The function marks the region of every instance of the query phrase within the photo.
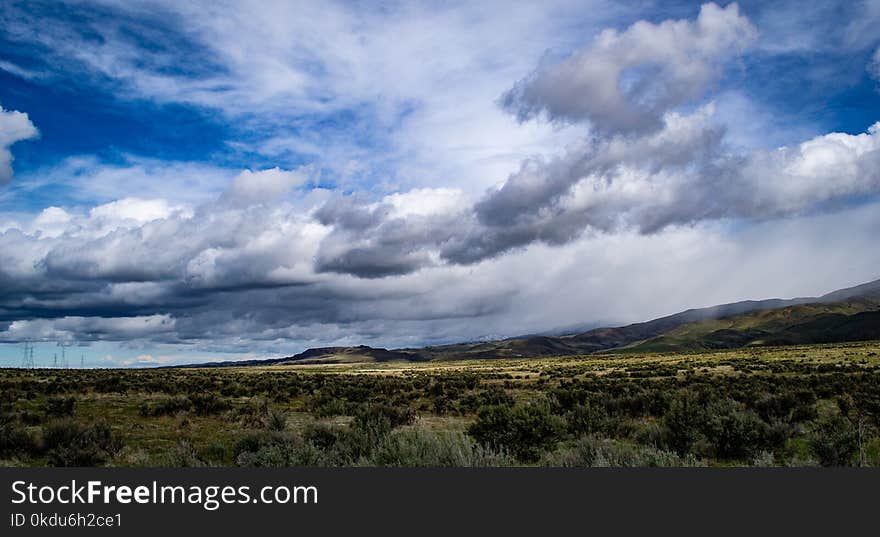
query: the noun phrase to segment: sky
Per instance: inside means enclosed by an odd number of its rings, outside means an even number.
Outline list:
[[[127,1],[11,2],[0,3],[0,366],[20,366],[24,342],[34,345],[36,366],[48,366],[63,354],[72,367],[134,367],[287,356],[311,347],[361,344],[392,348],[477,340],[645,320],[689,308],[748,299],[818,295],[880,277],[880,2],[743,1],[738,3],[559,1],[533,2]]]

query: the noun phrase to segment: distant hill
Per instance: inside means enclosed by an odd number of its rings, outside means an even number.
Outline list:
[[[688,310],[649,321],[617,327],[596,328],[580,333],[559,336],[549,335],[535,335],[500,340],[392,350],[363,346],[314,348],[293,356],[273,359],[198,364],[194,367],[325,364],[371,362],[521,358],[591,354],[606,352],[677,352],[697,350],[735,348],[752,345],[782,345],[837,342],[880,339],[880,279],[861,285],[835,291],[819,297],[746,301]]]
[[[330,347],[309,349],[299,354],[278,360],[277,365],[327,364],[342,363],[375,362],[410,361],[418,361],[420,357],[410,353],[377,348],[362,345],[354,347]]]
[[[418,353],[431,360],[506,358],[591,354],[614,351],[689,350],[700,348],[701,343],[694,341],[678,344],[659,340],[656,346],[638,347],[639,343],[651,341],[682,327],[700,325],[694,336],[732,327],[727,323],[712,325],[711,321],[749,314],[808,304],[827,304],[861,297],[865,302],[859,306],[854,306],[845,311],[852,313],[880,308],[874,299],[880,300],[880,279],[869,283],[837,291],[818,297],[802,297],[791,299],[771,299],[756,301],[745,301],[689,310],[645,322],[618,327],[597,328],[582,333],[564,336],[533,336],[496,341],[465,344],[458,344],[405,350],[411,353]],[[745,334],[726,334],[720,333],[711,337],[732,339],[721,346],[706,342],[706,348],[732,348],[739,341],[754,342]],[[842,311],[837,309],[821,307],[814,314]],[[789,328],[787,324],[781,323],[777,329]]]
[[[658,336],[617,349],[614,352],[673,352],[735,348],[752,345],[783,345],[836,342],[880,339],[880,299],[862,297],[829,303],[810,303],[685,324]]]
[[[383,348],[375,348],[361,345],[353,347],[333,347],[313,348],[292,356],[271,359],[255,360],[214,362],[173,367],[187,367],[274,366],[320,364],[364,363],[369,362],[419,361],[420,357],[404,352],[388,350]]]

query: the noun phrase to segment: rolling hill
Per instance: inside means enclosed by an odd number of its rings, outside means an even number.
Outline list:
[[[859,286],[838,290],[819,297],[746,301],[688,310],[649,321],[617,327],[598,328],[579,333],[559,336],[537,335],[490,341],[391,350],[366,346],[313,348],[296,355],[275,359],[201,364],[197,367],[218,367],[222,366],[332,364],[363,362],[413,361],[520,358],[606,353],[673,352],[736,348],[755,345],[783,345],[853,341],[880,339],[880,279]]]
[[[356,363],[402,361],[419,361],[420,357],[409,353],[378,348],[362,345],[351,347],[332,347],[312,348],[292,356],[272,359],[214,362],[173,367],[216,367],[239,366],[258,366],[328,364]]]
[[[838,290],[819,297],[803,297],[791,299],[772,299],[757,301],[745,301],[689,310],[645,322],[618,327],[599,328],[567,336],[534,336],[497,341],[408,349],[404,351],[419,354],[432,360],[458,359],[506,358],[590,354],[602,352],[622,352],[677,351],[704,349],[733,348],[749,344],[761,344],[761,336],[768,340],[762,344],[776,344],[771,336],[787,329],[786,340],[794,340],[798,322],[815,321],[814,317],[823,314],[837,314],[850,315],[867,311],[880,310],[880,279],[859,286]],[[825,334],[826,338],[843,338],[847,330],[842,326],[835,332]],[[804,326],[805,330],[816,330],[815,326]]]
[[[861,297],[840,302],[804,304],[728,317],[697,322],[680,326],[661,335],[617,349],[614,352],[676,352],[735,348],[753,345],[784,345],[868,340],[880,338],[880,299]]]

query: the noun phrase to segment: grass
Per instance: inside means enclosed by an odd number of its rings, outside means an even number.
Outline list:
[[[71,420],[81,425],[107,423],[123,448],[108,454],[101,464],[121,466],[234,465],[244,461],[267,463],[313,460],[321,464],[372,464],[405,463],[400,457],[428,457],[412,464],[462,460],[462,464],[530,464],[579,465],[591,463],[747,465],[771,461],[778,465],[823,463],[809,446],[841,446],[835,464],[880,465],[877,409],[880,405],[880,341],[846,344],[750,348],[709,352],[617,354],[519,359],[426,362],[348,363],[165,370],[0,370],[2,424],[11,439],[24,432],[33,442],[1,449],[0,465],[47,466],[53,459],[41,446],[41,438],[58,418],[50,412],[68,412],[66,398],[74,398]],[[723,409],[724,416],[671,414],[689,397],[705,407]],[[141,407],[189,399],[200,403],[201,412],[185,405],[164,415],[145,413]],[[384,425],[385,408],[409,409],[417,415],[413,424]],[[493,436],[492,422],[474,428],[480,416],[523,429],[514,435]],[[764,398],[788,398],[783,414],[764,415]],[[850,449],[856,425],[861,426],[857,454]],[[672,437],[683,425],[687,430],[683,443]],[[375,417],[357,422],[353,416],[366,413]],[[452,457],[449,453],[470,454],[474,459]],[[248,441],[251,451],[244,458],[242,445]],[[730,441],[749,444],[729,449]],[[529,415],[537,407],[545,408],[540,415]]]

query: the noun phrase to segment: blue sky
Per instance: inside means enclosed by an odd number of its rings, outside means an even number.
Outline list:
[[[770,296],[810,295],[880,277],[875,243],[880,167],[880,2],[748,2],[702,5],[698,2],[487,2],[399,3],[273,2],[196,3],[99,1],[95,2],[5,2],[0,11],[0,169],[0,236],[0,364],[18,365],[23,341],[34,341],[44,364],[50,362],[58,343],[73,344],[91,366],[137,366],[292,354],[312,346],[361,343],[392,347],[509,336],[576,324],[628,322],[713,303]]]

